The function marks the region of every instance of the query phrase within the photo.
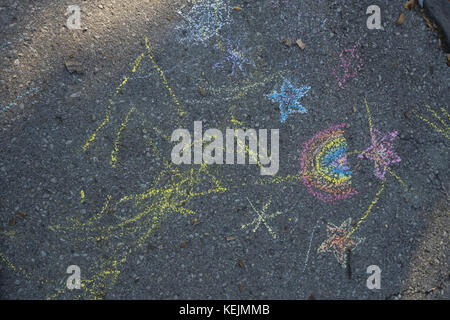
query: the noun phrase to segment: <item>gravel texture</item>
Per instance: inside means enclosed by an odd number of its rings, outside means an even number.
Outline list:
[[[382,0],[340,1],[321,0],[287,1],[208,0],[200,1],[78,1],[81,10],[81,31],[66,28],[66,7],[77,1],[8,1],[0,3],[0,297],[6,299],[306,299],[313,294],[317,299],[449,299],[448,253],[449,109],[450,94],[448,61],[437,34],[426,25],[421,8],[405,9],[402,2]],[[347,123],[344,134],[349,152],[365,150],[372,144],[365,100],[370,108],[373,126],[383,134],[398,131],[391,148],[402,160],[391,165],[378,200],[376,196],[382,185],[371,160],[358,158],[357,152],[348,155],[352,186],[359,193],[350,198],[326,204],[312,195],[298,177],[303,146],[312,136],[336,124]],[[182,127],[192,132],[196,120],[203,121],[203,128],[249,127],[280,130],[280,167],[277,181],[261,176],[257,165],[170,165],[172,130]],[[327,226],[340,226],[348,219],[358,228],[349,239],[362,239],[342,267],[332,252],[317,252],[328,237]],[[312,87],[299,101],[308,112],[289,114],[281,124],[279,105],[267,97],[275,91],[279,92],[285,78],[296,87]],[[81,268],[82,290],[66,290],[67,266],[76,265]],[[381,9],[382,30],[368,30],[366,7],[377,4]],[[367,289],[367,267],[374,264],[381,268],[381,289]],[[242,228],[257,218],[257,211],[270,201],[265,214],[281,212],[253,231],[254,225]],[[369,216],[357,225],[373,202]],[[396,22],[403,11],[406,19],[400,25]],[[295,43],[300,39],[305,46],[303,50]]]

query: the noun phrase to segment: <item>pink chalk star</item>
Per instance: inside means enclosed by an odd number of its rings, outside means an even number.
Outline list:
[[[393,150],[393,141],[398,134],[398,132],[396,131],[391,132],[383,136],[378,130],[374,128],[371,133],[372,145],[358,156],[360,159],[365,157],[374,161],[375,163],[375,173],[377,177],[383,180],[390,164],[401,162],[401,158]]]
[[[340,53],[339,57],[341,61],[341,64],[334,68],[332,73],[338,81],[338,85],[342,88],[347,79],[350,79],[356,77],[358,73],[363,67],[363,61],[358,52],[359,43],[357,42],[354,47],[349,49],[345,49]]]

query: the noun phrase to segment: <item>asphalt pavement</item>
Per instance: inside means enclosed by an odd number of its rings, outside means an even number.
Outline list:
[[[357,1],[303,0],[95,1],[5,1],[0,6],[0,298],[5,299],[309,299],[449,299],[449,128],[450,74],[442,27],[417,3],[381,0]],[[226,129],[279,129],[279,169],[275,175],[261,175],[260,164],[176,164],[171,161],[173,130],[183,128],[194,136],[194,121],[202,121],[203,130],[217,129],[225,135]],[[68,5],[80,6],[81,29],[67,28]],[[81,289],[68,289],[68,266],[80,267]],[[380,7],[380,28],[369,29],[367,8],[373,5]]]

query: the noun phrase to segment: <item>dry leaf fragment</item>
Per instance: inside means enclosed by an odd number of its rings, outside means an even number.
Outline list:
[[[426,17],[424,15],[423,19],[426,21],[427,26],[433,31],[435,30],[435,28],[431,21]]]
[[[411,119],[411,118],[408,112],[404,112],[404,114],[405,118],[410,119]]]
[[[243,290],[243,286],[240,284],[238,284],[238,288],[240,292],[241,291]]]
[[[280,41],[285,45],[289,47],[292,45],[292,40],[289,38],[285,38]]]
[[[304,50],[306,46],[299,38],[297,41],[296,39],[296,44],[299,46],[301,50]]]
[[[245,264],[243,260],[239,260],[238,263],[239,266],[243,268],[245,267]]]
[[[206,94],[207,94],[205,89],[203,88],[199,88],[198,91],[198,93],[202,95],[202,96],[206,96]]]
[[[78,61],[70,59],[72,60],[70,60],[65,61],[65,63],[66,69],[71,73],[76,73],[81,74],[84,72],[84,68],[82,63]]]
[[[16,216],[22,218],[24,218],[26,215],[26,213],[22,212],[24,211],[19,210],[16,212]]]
[[[15,217],[14,219],[13,217],[9,222],[9,226],[11,226],[15,225],[16,221]]]
[[[187,242],[183,241],[182,241],[180,245],[181,248],[185,248],[187,246]]]
[[[237,6],[235,6],[234,9],[236,11],[241,11],[241,7]]]
[[[198,219],[196,218],[192,218],[191,223],[193,225],[195,225],[199,224]]]
[[[413,0],[409,0],[404,6],[404,8],[409,10],[413,8],[415,4],[415,1]]]
[[[399,17],[397,21],[397,25],[398,23],[399,25],[403,23],[405,20],[405,14],[406,13],[402,12]]]
[[[228,241],[232,241],[236,239],[235,236],[227,236],[226,239]]]

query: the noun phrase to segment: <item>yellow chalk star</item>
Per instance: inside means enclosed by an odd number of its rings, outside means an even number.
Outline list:
[[[253,220],[252,222],[245,225],[242,225],[241,228],[244,229],[248,227],[249,226],[254,225],[253,232],[256,232],[262,224],[266,227],[273,239],[276,239],[277,237],[276,233],[273,231],[271,227],[267,222],[268,219],[271,219],[281,214],[282,213],[278,211],[274,213],[270,214],[266,214],[265,212],[269,206],[271,202],[271,199],[265,204],[261,210],[257,210],[249,199],[247,198],[251,206],[257,215],[258,217]]]

